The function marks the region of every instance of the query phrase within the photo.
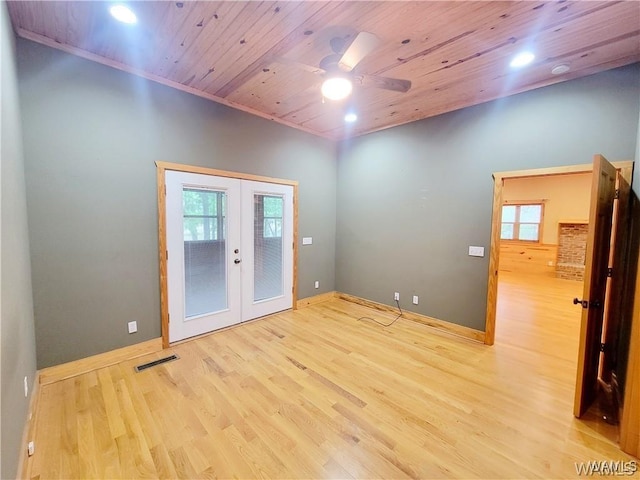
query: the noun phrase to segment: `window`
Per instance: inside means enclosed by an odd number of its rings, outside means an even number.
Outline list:
[[[543,206],[540,202],[535,204],[517,204],[503,205],[502,209],[501,240],[513,240],[535,242],[539,242],[540,238]]]
[[[278,238],[282,237],[283,200],[283,197],[269,196],[262,196],[263,204],[263,237],[268,238]]]
[[[184,241],[199,241],[224,240],[224,217],[226,198],[225,192],[185,188],[183,191],[183,214],[184,236]]]

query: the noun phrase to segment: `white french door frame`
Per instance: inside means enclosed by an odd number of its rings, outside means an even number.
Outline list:
[[[168,267],[167,227],[166,216],[167,212],[166,197],[166,171],[172,171],[230,178],[281,185],[291,186],[293,190],[293,258],[292,273],[293,277],[292,296],[292,308],[296,310],[297,304],[298,278],[297,273],[298,251],[298,182],[289,180],[261,176],[179,164],[156,161],[157,173],[158,216],[160,281],[161,322],[162,346],[167,349],[170,345],[169,338],[169,326]]]

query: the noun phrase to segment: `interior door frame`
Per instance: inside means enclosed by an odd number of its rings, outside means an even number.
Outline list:
[[[495,344],[495,324],[497,308],[500,232],[503,197],[502,192],[505,179],[575,174],[593,172],[593,163],[574,165],[492,173],[494,181],[491,233],[489,259],[486,318],[485,323],[485,335],[484,344],[489,345]],[[634,161],[611,162],[625,180],[631,185]]]
[[[297,309],[298,281],[298,185],[297,181],[215,169],[160,161],[156,161],[158,217],[158,236],[160,276],[161,329],[162,343],[162,348],[169,348],[169,318],[168,295],[167,252],[166,225],[166,192],[165,175],[166,171],[173,171],[231,178],[291,186],[293,187],[293,276],[292,309]]]

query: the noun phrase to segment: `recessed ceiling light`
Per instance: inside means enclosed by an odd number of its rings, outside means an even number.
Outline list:
[[[351,80],[345,77],[338,76],[336,77],[330,77],[323,82],[321,89],[323,96],[331,100],[341,100],[350,95],[353,87]]]
[[[129,24],[133,24],[137,23],[137,18],[134,12],[128,7],[122,4],[118,4],[111,7],[109,11],[114,18],[123,23]]]
[[[521,52],[513,58],[511,62],[510,61],[510,66],[514,68],[518,68],[523,67],[529,64],[534,60],[535,56],[532,52]]]
[[[552,74],[557,75],[563,74],[569,71],[571,67],[567,64],[561,64],[553,67],[551,71]]]
[[[348,123],[352,123],[356,121],[358,117],[357,116],[355,113],[347,113],[344,118],[344,121]]]

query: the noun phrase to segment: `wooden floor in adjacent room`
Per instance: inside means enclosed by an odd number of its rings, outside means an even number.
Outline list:
[[[592,415],[584,421],[572,418],[579,312],[570,299],[581,294],[580,283],[551,279],[541,282],[501,274],[495,346],[489,347],[403,319],[386,328],[358,317],[371,316],[385,322],[394,317],[338,299],[239,326],[173,347],[180,359],[135,374],[133,366],[163,355],[158,353],[41,387],[36,423],[36,453],[27,463],[30,478],[280,478],[285,479],[454,478],[576,478],[575,462],[633,459],[616,448],[615,430]]]

